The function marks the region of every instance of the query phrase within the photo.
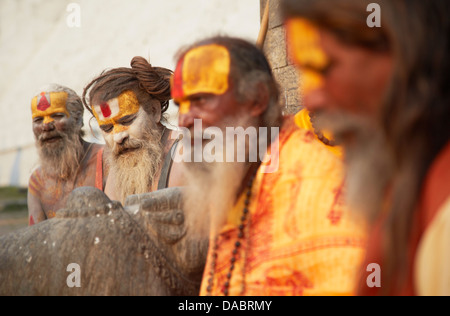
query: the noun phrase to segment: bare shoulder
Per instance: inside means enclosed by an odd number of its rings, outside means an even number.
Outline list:
[[[171,149],[175,142],[181,138],[182,132],[178,130],[176,130],[168,129],[169,133],[166,143],[164,145],[164,153],[167,154]]]
[[[42,171],[40,167],[36,167],[33,171],[29,179],[28,188],[30,193],[34,195],[38,195],[37,194],[44,185],[44,180],[42,176]]]
[[[173,161],[170,172],[169,187],[177,187],[182,186],[186,184],[186,180],[183,175],[183,167],[181,162]],[[175,143],[181,138],[182,132],[178,130],[170,130],[170,135],[169,133],[168,140],[164,152],[165,156],[169,154],[173,156],[174,153],[170,151],[174,148]]]
[[[169,183],[169,187],[175,187],[184,186],[188,184],[187,180],[184,174],[184,167],[182,163],[182,162],[173,161],[172,168],[171,167],[170,174]]]

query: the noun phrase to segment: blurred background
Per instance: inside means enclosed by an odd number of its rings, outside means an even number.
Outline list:
[[[142,56],[150,60],[151,65],[174,69],[174,56],[180,48],[202,38],[220,34],[240,37],[255,42],[260,28],[261,5],[265,1],[255,0],[83,0],[76,1],[54,0],[0,0],[0,205],[0,235],[27,225],[26,189],[31,172],[37,165],[37,157],[31,125],[31,100],[45,84],[56,83],[70,87],[81,95],[85,85],[105,69],[119,67],[128,67],[133,56]],[[95,120],[85,113],[86,140],[93,142],[102,142]],[[172,103],[169,109],[171,123],[176,125],[177,110]]]

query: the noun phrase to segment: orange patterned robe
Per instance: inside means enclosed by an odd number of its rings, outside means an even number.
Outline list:
[[[238,239],[238,233],[246,197],[246,191],[239,199],[229,214],[227,222],[220,232],[217,241],[217,251],[214,247],[216,237],[211,235],[211,242],[200,295],[223,295],[230,268],[236,241],[240,240],[242,244],[238,251],[228,290],[230,296],[243,295],[257,296],[276,295],[354,295],[360,267],[365,253],[366,231],[366,224],[351,217],[343,202],[343,168],[341,160],[316,139],[312,132],[297,127],[290,118],[285,120],[279,136],[279,170],[273,173],[263,173],[268,164],[260,166],[253,184],[247,223],[244,230],[244,238]],[[212,280],[213,287],[209,293],[208,285]]]
[[[309,112],[305,109],[301,109],[295,116],[295,121],[296,125],[302,128],[307,130],[314,131],[309,115]],[[333,146],[323,145],[329,150],[340,158],[343,157],[343,152],[342,147],[338,146]],[[329,133],[325,132],[325,136],[330,136]]]

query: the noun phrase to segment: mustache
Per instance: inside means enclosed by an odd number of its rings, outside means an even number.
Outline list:
[[[144,140],[135,139],[131,138],[127,138],[122,144],[119,144],[115,143],[113,149],[112,147],[112,152],[115,157],[119,156],[128,152],[144,148],[146,143]]]
[[[66,139],[67,137],[67,135],[65,133],[57,131],[54,131],[50,132],[44,132],[37,137],[38,142],[42,144],[43,143],[51,139],[55,138],[59,138]]]

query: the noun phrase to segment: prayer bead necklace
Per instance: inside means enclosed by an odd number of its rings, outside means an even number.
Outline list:
[[[310,112],[309,114],[310,120],[314,130],[314,132],[318,139],[323,143],[328,146],[334,147],[336,145],[335,141],[330,140],[324,136],[322,132],[316,128],[315,123],[315,116],[314,114]]]
[[[251,177],[248,183],[247,187],[246,198],[244,204],[243,213],[241,218],[241,222],[238,228],[239,230],[238,239],[234,245],[230,262],[230,266],[229,271],[226,276],[226,281],[225,281],[222,293],[226,296],[230,295],[229,294],[229,289],[233,272],[235,269],[235,265],[239,251],[243,247],[242,241],[245,236],[245,230],[249,213],[249,209],[253,183],[256,176],[257,168],[255,172]],[[211,297],[213,288],[215,270],[218,256],[217,252],[219,248],[218,242],[219,238],[217,235],[214,242],[212,259],[207,288],[207,295]]]

